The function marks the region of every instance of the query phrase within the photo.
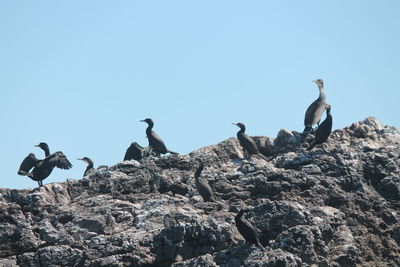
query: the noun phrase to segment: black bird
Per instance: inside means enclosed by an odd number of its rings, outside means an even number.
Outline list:
[[[152,130],[154,123],[152,119],[148,118],[144,119],[146,120],[141,120],[141,122],[145,122],[149,125],[148,126],[146,130],[146,134],[149,142],[149,145],[156,153],[158,157],[161,154],[171,153],[172,154],[178,155],[179,153],[168,150],[165,145],[161,138],[153,131]]]
[[[326,98],[327,98],[325,93],[323,81],[322,79],[318,79],[314,81],[312,81],[316,83],[319,89],[319,97],[310,105],[306,111],[305,116],[304,122],[305,128],[303,132],[309,132],[312,128],[313,125],[318,124],[318,126],[321,119],[321,118],[327,104],[326,102]]]
[[[130,146],[126,151],[124,158],[124,161],[133,159],[138,161],[142,159],[142,153],[143,147],[138,144],[139,143],[133,142]]]
[[[202,171],[204,167],[204,163],[203,162],[200,158],[196,158],[196,159],[199,163],[199,165],[194,174],[196,187],[198,192],[202,197],[204,201],[215,201],[214,196],[214,194],[210,186],[205,179],[201,178],[200,176]]]
[[[251,137],[244,133],[246,128],[244,124],[239,122],[240,123],[232,123],[232,124],[237,126],[241,129],[237,132],[237,137],[241,146],[243,147],[244,151],[248,153],[249,159],[253,154],[260,155],[263,159],[267,160],[267,159],[264,155],[259,152],[257,146],[255,142]]]
[[[330,113],[331,107],[332,106],[328,105],[326,107],[326,118],[320,125],[317,129],[315,134],[315,138],[308,148],[306,149],[309,151],[313,149],[315,145],[324,143],[327,140],[331,133],[333,120],[332,121],[332,117]]]
[[[86,157],[82,157],[84,158],[79,158],[77,159],[85,162],[88,164],[88,165],[84,173],[83,177],[87,176],[90,172],[94,170],[94,166],[93,162],[90,158]]]
[[[56,152],[52,154],[49,153],[48,145],[44,143],[41,143],[37,146],[44,150],[46,158],[42,160],[38,160],[33,153],[30,153],[22,162],[19,169],[18,174],[27,176],[33,180],[38,182],[39,186],[43,186],[43,180],[49,176],[55,167],[63,169],[71,169],[72,165],[61,151]],[[28,172],[32,169],[33,168],[32,172]]]
[[[258,235],[256,231],[252,225],[244,218],[243,217],[243,213],[249,211],[246,209],[241,209],[235,217],[235,220],[236,226],[238,230],[245,240],[249,243],[254,244],[258,246],[262,249],[265,250],[263,246],[261,244],[259,240]]]

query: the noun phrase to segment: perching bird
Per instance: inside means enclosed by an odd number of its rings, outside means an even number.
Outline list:
[[[332,121],[332,117],[330,113],[331,107],[332,106],[328,105],[326,107],[326,118],[320,125],[317,129],[315,134],[315,138],[308,148],[306,149],[309,151],[314,148],[315,145],[324,143],[327,140],[331,133],[333,120]]]
[[[124,158],[124,161],[133,159],[138,161],[142,159],[142,153],[143,147],[138,144],[139,143],[133,142],[130,146],[126,151]]]
[[[61,151],[56,152],[52,154],[49,154],[49,150],[47,144],[41,143],[37,146],[45,151],[46,158],[42,160],[38,160],[33,153],[30,153],[22,162],[19,169],[18,174],[27,176],[33,180],[38,182],[39,186],[43,186],[43,180],[49,176],[55,167],[63,169],[71,169],[72,165]],[[32,172],[28,172],[32,169],[33,168]]]
[[[326,99],[327,98],[325,93],[323,81],[322,79],[318,79],[314,81],[312,81],[316,83],[319,89],[319,97],[310,105],[306,111],[305,116],[304,122],[305,128],[303,132],[309,132],[312,128],[313,125],[318,124],[318,126],[321,119],[321,118],[327,104]]]
[[[241,146],[243,147],[244,151],[248,153],[249,159],[253,154],[260,155],[263,159],[267,160],[267,159],[264,155],[259,152],[257,146],[255,142],[251,137],[244,133],[246,128],[244,124],[239,122],[240,123],[231,123],[239,127],[240,129],[237,133],[237,137]]]
[[[153,131],[152,130],[154,123],[152,119],[148,118],[144,119],[146,120],[141,120],[141,122],[145,122],[149,125],[148,126],[146,130],[146,134],[149,142],[149,145],[156,153],[158,157],[161,154],[171,153],[172,154],[178,155],[179,153],[168,150],[165,145],[161,138]]]
[[[87,176],[90,172],[94,170],[93,166],[94,166],[93,162],[90,158],[86,157],[82,157],[84,158],[79,158],[77,159],[85,162],[88,164],[88,165],[84,173],[83,177]]]
[[[243,213],[248,211],[249,210],[241,209],[235,217],[235,220],[236,226],[238,230],[245,240],[249,243],[257,245],[259,247],[264,250],[264,248],[261,244],[259,240],[258,235],[256,231],[252,225],[244,218],[243,217]]]
[[[202,197],[204,201],[215,201],[214,196],[214,194],[210,186],[205,179],[201,178],[200,176],[202,171],[204,167],[204,163],[203,162],[200,158],[196,158],[196,159],[199,163],[199,165],[194,174],[196,187],[198,192]]]

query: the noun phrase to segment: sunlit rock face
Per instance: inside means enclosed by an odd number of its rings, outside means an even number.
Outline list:
[[[82,179],[44,185],[40,188],[19,190],[0,189],[0,266],[245,266],[400,266],[400,260],[400,166],[400,132],[393,127],[384,126],[373,118],[367,118],[348,127],[334,131],[326,143],[316,146],[313,151],[307,153],[306,148],[313,138],[312,134],[304,138],[300,133],[284,129],[279,132],[276,138],[254,137],[260,151],[267,157],[267,161],[258,156],[246,159],[236,138],[231,138],[215,145],[199,149],[187,155],[156,157],[150,156],[139,162],[123,162],[108,168],[99,168]],[[256,229],[265,251],[246,243],[235,227],[234,216],[242,207],[250,210],[243,215]],[[196,157],[201,157],[206,165],[200,177],[208,181],[215,194],[216,202],[205,202],[197,192],[193,175],[197,167]]]

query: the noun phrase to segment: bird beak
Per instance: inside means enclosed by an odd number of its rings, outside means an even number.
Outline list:
[[[237,126],[237,123],[232,123],[232,124]]]
[[[41,147],[39,145],[35,145],[34,147]]]
[[[145,120],[140,120],[140,122],[145,122]]]
[[[317,80],[313,80],[312,82],[317,83]]]
[[[82,160],[83,162],[83,159],[79,158],[76,159],[78,160]]]

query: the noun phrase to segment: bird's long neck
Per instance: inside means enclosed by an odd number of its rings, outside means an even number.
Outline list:
[[[43,148],[41,149],[43,149],[45,153],[45,157],[49,156],[50,154],[49,148],[47,147]]]
[[[148,126],[146,130],[146,133],[147,135],[150,134],[154,125],[151,121],[150,123],[149,121]]]
[[[319,93],[320,93],[319,97],[320,99],[324,99],[325,101],[326,97],[326,96],[324,88],[322,85],[318,85],[319,89]]]
[[[238,130],[237,135],[243,134],[245,131],[245,127],[243,126],[241,126],[239,132]]]
[[[332,120],[332,116],[329,109],[325,112],[327,112],[326,116],[327,114],[326,118],[330,120]]]
[[[94,166],[93,162],[88,162],[88,165],[86,170],[88,170],[94,167]]]
[[[204,167],[204,166],[203,162],[200,162],[200,164],[196,171],[194,176],[195,176],[196,179],[199,178],[202,171]]]
[[[239,210],[239,212],[235,217],[236,220],[241,220],[244,212],[242,209],[240,212]]]
[[[88,165],[85,171],[85,173],[93,168],[93,164],[89,164],[91,165]]]

